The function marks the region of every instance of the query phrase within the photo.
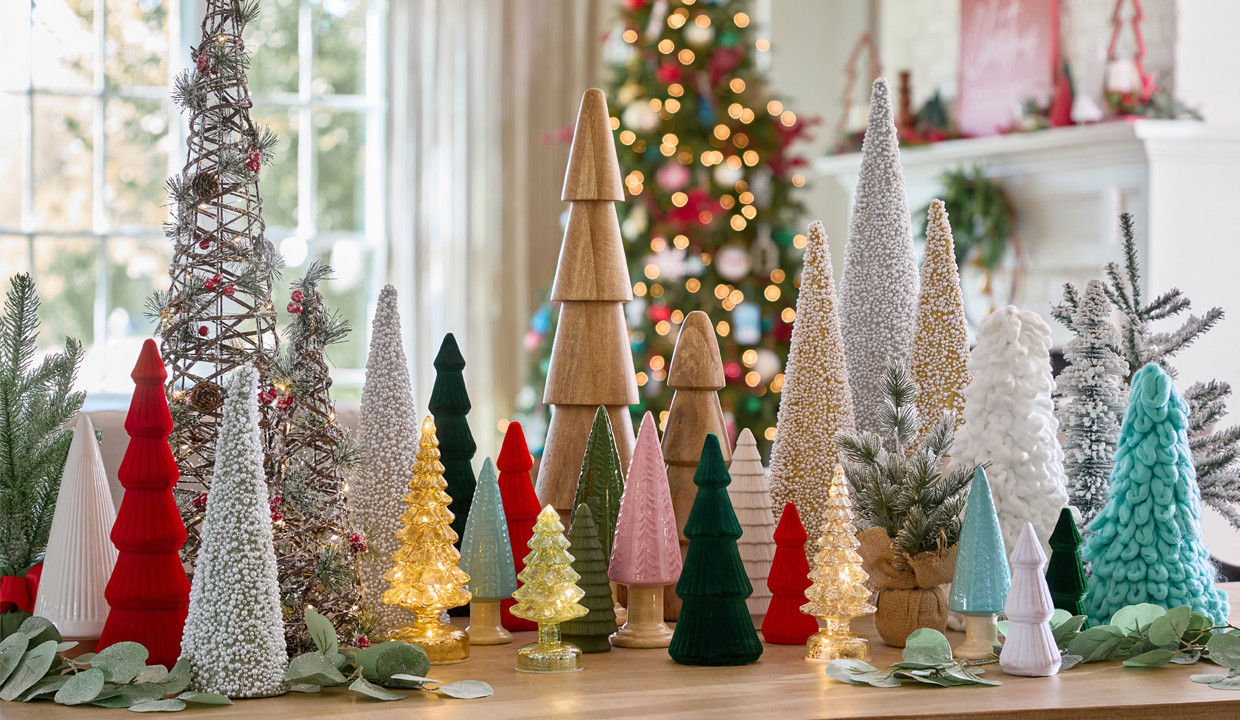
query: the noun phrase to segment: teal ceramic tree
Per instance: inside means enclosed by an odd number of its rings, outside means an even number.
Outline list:
[[[600,406],[597,411],[586,446],[574,501],[574,508],[584,503],[589,505],[605,557],[610,557],[624,486],[623,472],[606,407]]]
[[[577,646],[585,653],[607,652],[612,648],[608,637],[618,629],[608,572],[608,556],[604,554],[596,524],[589,505],[580,504],[572,515],[572,523],[567,536],[570,544],[569,551],[573,559],[570,567],[581,576],[576,585],[586,593],[579,603],[588,609],[588,614],[562,623],[560,629],[563,640]]]
[[[988,659],[998,642],[995,616],[1004,610],[1011,579],[1002,533],[985,471],[979,466],[975,471],[959,537],[948,609],[966,615],[966,637],[964,642],[954,650],[955,656],[970,659]]]
[[[723,459],[717,435],[707,434],[694,480],[698,490],[683,532],[690,542],[681,576],[676,587],[682,606],[668,652],[672,659],[680,664],[717,666],[749,664],[761,657],[763,649],[745,603],[752,591],[737,545],[742,529],[733,509],[726,489],[731,480]]]
[[[1140,369],[1133,378],[1106,505],[1091,524],[1081,558],[1093,569],[1084,603],[1091,622],[1104,623],[1123,606],[1146,602],[1169,608],[1185,604],[1220,624],[1228,620],[1228,596],[1214,585],[1216,572],[1200,533],[1201,500],[1187,435],[1189,407],[1163,368],[1151,363]]]
[[[469,577],[468,589],[471,593],[469,634],[471,644],[480,645],[511,643],[512,637],[501,625],[499,607],[502,600],[510,597],[517,587],[516,576],[507,524],[505,519],[495,465],[490,458],[486,458],[480,472],[471,510],[461,543],[461,554],[459,566]]]
[[[452,333],[447,333],[434,361],[436,376],[429,402],[429,408],[438,431],[440,458],[447,484],[446,490],[452,501],[450,509],[454,516],[451,527],[462,538],[477,485],[471,461],[476,451],[476,444],[469,427],[467,417],[471,405],[462,374],[466,364]]]
[[[1070,508],[1063,508],[1049,541],[1052,550],[1046,574],[1047,582],[1055,608],[1065,610],[1075,615],[1085,615],[1084,596],[1089,585],[1081,556],[1082,540]]]

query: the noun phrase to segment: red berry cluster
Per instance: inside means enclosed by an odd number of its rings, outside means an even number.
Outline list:
[[[290,395],[282,395],[276,402],[276,408],[282,412],[286,412],[291,409],[295,399]]]
[[[208,71],[210,67],[210,59],[206,54],[202,54],[197,57],[196,65],[197,69],[200,73],[204,73]]]
[[[247,167],[253,172],[258,172],[261,166],[261,152],[256,148],[250,151],[246,164]]]
[[[196,510],[202,511],[205,507],[207,502],[207,493],[202,491],[192,502],[192,507]]]
[[[286,310],[291,314],[300,314],[304,310],[302,303],[306,297],[301,290],[294,290],[291,294],[291,302],[287,305]]]
[[[210,331],[207,325],[201,325],[198,329],[198,334],[203,337],[206,337]]]
[[[212,291],[216,290],[223,279],[220,274],[215,274],[213,277],[205,281],[204,285],[207,290]]]
[[[275,401],[278,394],[275,388],[273,386],[258,392],[258,399],[261,404],[270,404]]]
[[[354,532],[349,535],[349,540],[352,551],[356,554],[366,552],[368,547],[366,541],[366,537],[364,533],[358,532]]]
[[[356,639],[356,646],[360,649],[368,648],[370,645],[368,638],[364,636],[358,636]]]
[[[277,509],[282,506],[283,500],[282,496],[275,496],[269,500],[269,509],[271,512],[271,519],[273,523],[279,521],[283,518],[282,514]]]
[[[198,237],[200,238],[198,244],[201,250],[208,250],[210,247],[210,239],[200,234]]]

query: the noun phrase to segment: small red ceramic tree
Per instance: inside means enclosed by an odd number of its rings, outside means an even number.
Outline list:
[[[653,417],[647,411],[640,427],[621,502],[609,570],[609,579],[629,587],[627,622],[611,638],[616,646],[645,648],[668,647],[673,633],[663,621],[663,587],[677,581],[681,573],[682,565],[676,521],[666,467]]]
[[[772,597],[768,610],[761,627],[761,631],[766,642],[776,644],[800,645],[805,643],[809,637],[818,631],[817,621],[812,617],[801,612],[800,608],[807,602],[805,591],[812,583],[808,576],[810,570],[805,552],[805,544],[808,537],[794,504],[789,502],[785,506],[774,534],[776,549],[768,581],[768,587]]]
[[[149,650],[148,663],[172,667],[179,657],[183,627],[187,612],[190,586],[178,552],[188,537],[172,492],[180,474],[167,440],[173,426],[163,387],[167,375],[154,340],[147,339],[131,376],[136,385],[124,426],[131,439],[117,474],[125,492],[110,538],[120,553],[104,594],[111,608],[97,646],[98,650],[121,641],[137,641]]]
[[[515,421],[508,425],[496,465],[499,472],[498,481],[516,572],[520,573],[524,568],[524,560],[537,518],[542,508],[536,495],[530,472],[533,466],[533,460],[526,443],[521,425]],[[504,628],[511,631],[538,630],[537,623],[513,616],[510,611],[516,601],[510,598],[501,601],[501,623]]]

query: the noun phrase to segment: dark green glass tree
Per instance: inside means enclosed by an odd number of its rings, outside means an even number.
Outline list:
[[[609,556],[604,554],[598,530],[589,505],[579,504],[573,514],[571,526],[567,536],[570,544],[569,551],[573,558],[571,566],[581,577],[576,584],[586,593],[579,602],[589,611],[587,615],[562,623],[560,629],[562,639],[578,647],[585,653],[597,653],[611,651],[610,635],[618,630],[610,582],[607,573]]]
[[[586,446],[573,505],[575,507],[585,504],[589,506],[598,530],[598,535],[605,558],[610,557],[624,484],[623,473],[609,417],[604,406],[600,406],[597,411]]]
[[[467,417],[471,405],[463,378],[463,370],[466,364],[452,333],[447,333],[434,361],[436,376],[429,402],[429,408],[437,428],[441,457],[448,494],[452,499],[450,509],[454,516],[451,526],[459,538],[463,536],[477,481],[472,466],[472,459],[476,451],[476,444],[469,427]],[[456,544],[459,549],[460,540]]]
[[[676,588],[682,607],[668,652],[672,659],[680,664],[721,666],[751,664],[761,656],[763,650],[745,601],[753,591],[736,544],[742,531],[726,490],[731,480],[716,435],[708,433],[694,480],[698,490],[684,530],[689,545],[681,576]]]
[[[1070,508],[1063,508],[1049,540],[1052,552],[1047,566],[1046,577],[1055,608],[1063,609],[1075,615],[1086,615],[1083,599],[1088,587],[1086,574],[1081,557],[1081,549],[1082,541]]]

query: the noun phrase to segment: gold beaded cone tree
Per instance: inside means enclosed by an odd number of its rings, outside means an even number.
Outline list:
[[[423,420],[417,457],[405,502],[407,509],[401,517],[404,527],[396,534],[403,546],[391,557],[395,565],[384,577],[391,585],[382,598],[384,603],[401,606],[414,613],[416,622],[394,630],[388,638],[420,645],[434,665],[465,661],[469,656],[468,635],[462,628],[440,620],[440,613],[449,608],[462,606],[470,601],[472,595],[465,589],[470,577],[458,567],[460,555],[455,545],[457,536],[450,526],[454,516],[448,509],[451,500],[447,493],[433,419],[428,416]]]
[[[855,517],[844,472],[841,466],[837,464],[830,483],[827,508],[816,544],[818,548],[809,577],[813,584],[806,590],[807,603],[801,607],[802,612],[818,617],[826,627],[812,635],[807,642],[806,660],[825,661],[836,659],[870,660],[869,640],[850,632],[851,619],[875,612],[875,607],[868,602],[872,594],[866,586],[868,575],[862,567],[862,559],[857,550],[859,546],[853,521]]]
[[[920,390],[916,403],[920,417],[932,421],[922,425],[922,435],[929,431],[934,420],[949,412],[955,415],[955,430],[959,429],[964,421],[964,402],[963,391],[971,379],[967,367],[969,352],[967,325],[951,227],[943,201],[935,198],[929,205],[925,250],[920,278],[920,288],[910,371]]]
[[[170,442],[181,473],[176,495],[188,535],[181,557],[192,566],[197,550],[215,458],[216,441],[222,416],[224,378],[242,365],[252,365],[260,372],[260,387],[265,385],[267,370],[276,357],[278,345],[272,290],[282,262],[265,234],[259,185],[262,165],[270,162],[276,136],[252,122],[246,70],[250,59],[241,34],[258,10],[257,1],[204,0],[201,43],[191,51],[195,64],[176,78],[172,98],[189,116],[188,153],[182,172],[168,181],[173,216],[165,232],[173,243],[169,290],[155,293],[148,301],[149,314],[158,320],[162,355],[170,369],[166,389],[174,425]],[[265,447],[269,444],[274,412],[265,405],[260,409]]]
[[[570,672],[582,669],[580,648],[561,641],[560,624],[587,615],[588,609],[579,603],[586,593],[576,583],[581,577],[571,566],[573,560],[558,511],[548,504],[540,513],[528,546],[530,551],[524,560],[525,567],[517,577],[523,584],[512,594],[517,603],[511,611],[514,616],[538,623],[539,637],[537,642],[522,647],[518,653],[517,670],[530,672]]]
[[[536,487],[538,497],[561,512],[562,519],[567,519],[573,507],[575,483],[597,407],[605,406],[613,429],[623,472],[628,468],[635,438],[628,406],[639,400],[623,305],[633,297],[614,203],[625,200],[606,100],[600,89],[586,91],[580,107],[561,199],[572,203],[550,299],[561,306],[547,373],[543,402],[553,406]]]
[[[731,462],[731,451],[718,392],[726,383],[716,333],[709,315],[702,311],[693,311],[686,316],[680,330],[669,367],[668,386],[675,390],[669,409],[661,446],[667,468],[667,473],[677,524],[682,560],[687,552],[689,542],[683,532],[697,492],[693,479],[698,467],[702,446],[708,433],[722,439],[720,446],[725,464]],[[677,620],[681,603],[675,591],[675,583],[664,588],[664,620]]]
[[[801,517],[814,521],[825,516],[829,498],[829,478],[838,461],[839,451],[833,440],[837,433],[854,431],[853,399],[845,364],[831,257],[826,234],[821,222],[813,221],[808,228],[788,362],[786,368],[768,477],[773,506],[781,509],[788,501],[795,504]],[[813,555],[812,545],[807,545],[807,554]]]

